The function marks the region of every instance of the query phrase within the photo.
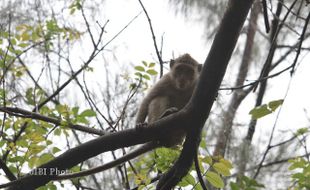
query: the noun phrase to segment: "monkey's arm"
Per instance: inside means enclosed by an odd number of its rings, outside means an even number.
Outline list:
[[[139,124],[144,123],[146,118],[148,114],[149,105],[151,101],[151,97],[150,96],[146,96],[143,100],[139,108],[138,113],[136,119],[136,124]]]
[[[114,167],[119,165],[136,157],[156,148],[158,148],[161,146],[160,143],[153,141],[148,143],[147,143],[123,156],[110,162],[95,168],[90,169],[79,172],[69,174],[61,175],[56,176],[53,180],[62,180],[85,176],[100,172]]]

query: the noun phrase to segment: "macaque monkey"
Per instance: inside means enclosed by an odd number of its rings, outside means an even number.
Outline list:
[[[140,106],[137,116],[136,120],[136,124],[140,124],[145,122],[146,118],[149,123],[153,122],[169,114],[168,112],[175,112],[183,108],[187,103],[191,97],[194,89],[196,85],[202,65],[195,60],[188,54],[184,54],[178,58],[170,61],[170,71],[166,74],[152,87],[147,95],[143,100]],[[174,138],[169,139],[169,142],[165,142],[164,145],[169,147],[182,143],[185,133],[182,131],[177,131],[173,134]]]
[[[188,54],[185,54],[170,62],[170,71],[161,78],[154,86],[143,100],[139,109],[136,120],[136,124],[143,124],[147,117],[147,121],[151,123],[157,120],[181,109],[186,105],[190,98],[196,85],[202,66]],[[171,147],[182,143],[185,133],[183,130],[173,131],[173,134],[169,136],[169,139],[163,139],[163,142],[150,142],[145,144],[120,158],[99,167],[97,167],[74,174],[74,176],[84,176],[108,169],[127,161],[153,149],[162,146]],[[197,157],[194,162],[198,163]]]

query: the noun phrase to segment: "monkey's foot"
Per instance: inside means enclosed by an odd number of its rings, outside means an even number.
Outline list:
[[[147,125],[147,122],[142,122],[144,123],[140,123],[136,124],[136,127],[135,127],[137,131],[140,131],[147,127],[148,123]]]

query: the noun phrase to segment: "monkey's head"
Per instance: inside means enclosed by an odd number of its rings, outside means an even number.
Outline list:
[[[178,58],[170,61],[170,65],[172,80],[174,81],[174,85],[177,90],[185,91],[194,87],[196,83],[199,76],[200,70],[201,72],[202,65],[200,64],[195,60],[188,54],[184,54]]]

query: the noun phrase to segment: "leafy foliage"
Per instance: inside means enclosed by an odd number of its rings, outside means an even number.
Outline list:
[[[231,182],[230,184],[231,190],[257,190],[261,188],[265,188],[265,186],[264,185],[257,182],[257,181],[246,176],[241,176],[243,177],[240,177],[238,182]]]
[[[67,128],[68,124],[89,124],[89,118],[96,115],[92,110],[85,110],[79,113],[79,107],[70,108],[66,105],[58,105],[54,106],[44,106],[38,111],[40,114],[55,118],[59,118],[63,126],[55,126],[48,122],[13,116],[0,121],[4,124],[1,133],[0,148],[1,146],[0,155],[6,155],[7,164],[9,168],[15,175],[19,175],[23,174],[22,168],[27,168],[31,169],[47,162],[51,160],[61,152],[61,149],[57,147],[50,138],[51,134],[58,136],[63,134],[68,136]],[[63,39],[74,40],[80,38],[80,32],[74,29],[59,26],[55,19],[48,19],[44,22],[33,25],[24,24],[16,25],[15,30],[9,31],[1,30],[0,37],[0,56],[5,58],[0,60],[0,66],[2,70],[6,70],[7,75],[15,79],[22,79],[27,71],[25,65],[21,65],[19,62],[15,63],[21,55],[26,54],[31,48],[38,47],[38,51],[49,51],[53,49],[54,40],[59,36]],[[23,95],[24,99],[24,104],[28,107],[36,106],[44,101],[47,97],[43,89],[35,87],[28,87]],[[11,92],[4,88],[0,92],[1,100],[1,105],[9,106],[15,104],[5,98],[11,96]],[[11,134],[16,134],[23,129],[24,131],[15,141],[11,140]],[[56,189],[56,187],[52,182],[45,186],[39,189]]]
[[[139,188],[143,187],[152,188],[153,186],[149,184],[153,175],[159,172],[164,172],[168,170],[173,164],[178,157],[180,153],[180,149],[163,148],[159,148],[152,153],[145,156],[139,159],[134,165],[138,173],[136,175],[129,167],[130,176],[139,180],[135,180],[135,184],[139,186]],[[215,156],[217,157],[205,156],[199,156],[198,160],[202,174],[209,183],[213,186],[217,188],[224,188],[224,181],[222,176],[230,176],[231,174],[232,164],[227,160],[221,157]],[[198,190],[201,190],[202,188],[198,181],[197,181],[195,168],[196,167],[192,166],[190,172],[179,182],[178,187],[191,187]]]
[[[310,189],[310,162],[305,160],[304,158],[298,158],[290,160],[289,159],[289,163],[291,163],[289,170],[293,171],[294,169],[295,173],[293,173],[291,177],[293,185],[292,185],[291,189],[294,190],[305,190]]]
[[[134,68],[136,72],[134,73],[135,77],[134,80],[136,81],[130,85],[132,87],[130,88],[135,88],[137,86],[142,85],[146,90],[148,87],[148,82],[151,81],[151,77],[154,76],[155,76],[159,73],[154,69],[155,63],[151,62],[149,63],[145,61],[142,61],[142,64],[135,66]]]

